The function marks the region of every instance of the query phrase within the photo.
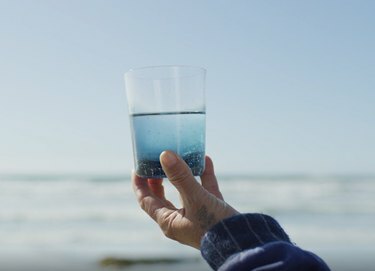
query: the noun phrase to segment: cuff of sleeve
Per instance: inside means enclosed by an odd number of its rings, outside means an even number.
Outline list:
[[[201,253],[203,257],[214,270],[217,270],[230,256],[243,250],[257,247],[275,241],[283,241],[291,243],[291,242],[288,236],[275,219],[267,215],[261,214],[242,214],[233,216],[221,221],[212,227],[203,237],[201,243]]]

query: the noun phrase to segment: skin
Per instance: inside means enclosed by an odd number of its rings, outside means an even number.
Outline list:
[[[239,213],[236,210],[225,202],[219,188],[212,161],[207,155],[205,159],[206,165],[204,173],[200,178],[201,184],[196,180],[187,164],[177,155],[170,151],[165,151],[160,156],[160,161],[165,172],[169,180],[175,187],[179,193],[182,205],[182,208],[178,209],[165,196],[163,184],[163,179],[150,179],[142,178],[133,173],[132,176],[132,185],[139,204],[144,211],[159,225],[166,237],[177,241],[183,244],[199,249],[201,240],[203,236],[210,228],[221,220]]]

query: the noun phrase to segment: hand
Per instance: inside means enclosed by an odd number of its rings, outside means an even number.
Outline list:
[[[178,241],[183,244],[199,249],[202,236],[206,233],[208,229],[221,220],[239,213],[225,202],[220,191],[214,171],[212,160],[206,156],[206,167],[201,178],[201,186],[196,180],[187,164],[178,156],[170,151],[166,151],[161,154],[160,159],[163,169],[171,183],[175,186],[179,193],[181,198],[182,208],[178,209],[169,201],[165,197],[162,179],[148,179],[139,177],[133,173],[132,178],[133,188],[142,209],[154,219],[168,238]]]

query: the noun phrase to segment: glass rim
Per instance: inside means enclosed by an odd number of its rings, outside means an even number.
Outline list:
[[[193,69],[203,71],[201,72],[206,73],[207,71],[207,69],[203,67],[199,66],[189,65],[152,65],[148,66],[143,66],[129,69],[128,71],[124,73],[124,77],[125,76],[129,75],[138,71],[147,70],[157,69],[166,68],[164,69],[171,68],[178,68]]]

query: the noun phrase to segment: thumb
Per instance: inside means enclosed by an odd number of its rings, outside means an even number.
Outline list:
[[[191,170],[184,160],[174,153],[170,151],[163,151],[160,156],[160,161],[163,169],[166,175],[170,181],[176,188],[179,192],[184,203],[188,203],[197,193],[198,189],[202,189],[201,185],[197,182],[191,171]]]

